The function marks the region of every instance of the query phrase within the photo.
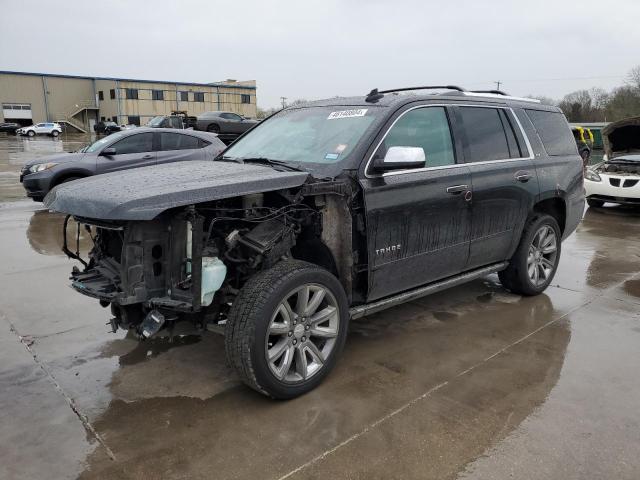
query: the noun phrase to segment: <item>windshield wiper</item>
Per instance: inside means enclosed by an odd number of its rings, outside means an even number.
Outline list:
[[[294,166],[288,163],[283,161],[270,159],[265,157],[235,157],[223,156],[221,160],[234,161],[241,163],[255,163],[286,168],[286,169],[296,171],[302,171],[306,172],[307,171],[299,167]]]

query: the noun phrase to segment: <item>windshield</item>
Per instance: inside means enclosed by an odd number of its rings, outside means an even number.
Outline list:
[[[107,143],[111,143],[114,140],[124,135],[124,133],[115,133],[96,141],[96,142],[80,150],[87,153],[92,153],[102,149]]]
[[[244,159],[257,157],[288,162],[302,163],[333,164],[345,159],[354,149],[368,128],[380,114],[382,109],[373,107],[367,108],[334,107],[310,107],[282,111],[259,125],[225,152],[225,158]]]

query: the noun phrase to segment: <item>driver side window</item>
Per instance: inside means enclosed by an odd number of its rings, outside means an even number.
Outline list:
[[[116,149],[116,155],[125,154],[133,154],[153,151],[153,133],[143,133],[129,136],[110,146]]]
[[[382,159],[386,154],[388,149],[395,146],[402,147],[418,147],[423,149],[426,157],[426,167],[432,167],[455,164],[455,158],[452,139],[446,111],[444,107],[425,107],[411,110],[400,117],[386,135],[375,154],[373,158]]]

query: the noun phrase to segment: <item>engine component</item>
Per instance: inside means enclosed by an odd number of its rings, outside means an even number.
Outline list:
[[[262,255],[268,252],[286,236],[293,233],[293,228],[285,223],[281,218],[275,218],[261,223],[239,239],[239,242]]]
[[[224,281],[226,275],[227,269],[225,265],[218,257],[214,256],[215,257],[202,257],[201,299],[201,306],[209,306],[214,298],[215,293],[221,286]]]
[[[243,209],[248,210],[259,208],[263,206],[264,197],[264,193],[258,193],[254,194],[244,195],[242,198]]]
[[[157,333],[161,329],[165,322],[165,316],[155,309],[147,314],[140,327],[140,334],[145,338],[149,338]]]

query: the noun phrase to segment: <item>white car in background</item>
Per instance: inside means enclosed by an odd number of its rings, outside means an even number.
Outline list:
[[[611,123],[602,129],[602,135],[605,153],[603,162],[585,169],[584,180],[587,202],[590,207],[600,207],[607,203],[613,203],[631,205],[640,205],[640,117],[631,117]]]
[[[608,159],[601,163],[588,168],[585,172],[585,179],[584,184],[586,192],[587,203],[591,207],[601,207],[606,202],[631,205],[640,205],[640,155],[630,154]]]
[[[24,135],[32,137],[38,134],[42,134],[49,135],[55,137],[59,136],[62,132],[62,128],[60,124],[52,122],[45,122],[33,125],[16,130],[16,134],[20,135]]]

